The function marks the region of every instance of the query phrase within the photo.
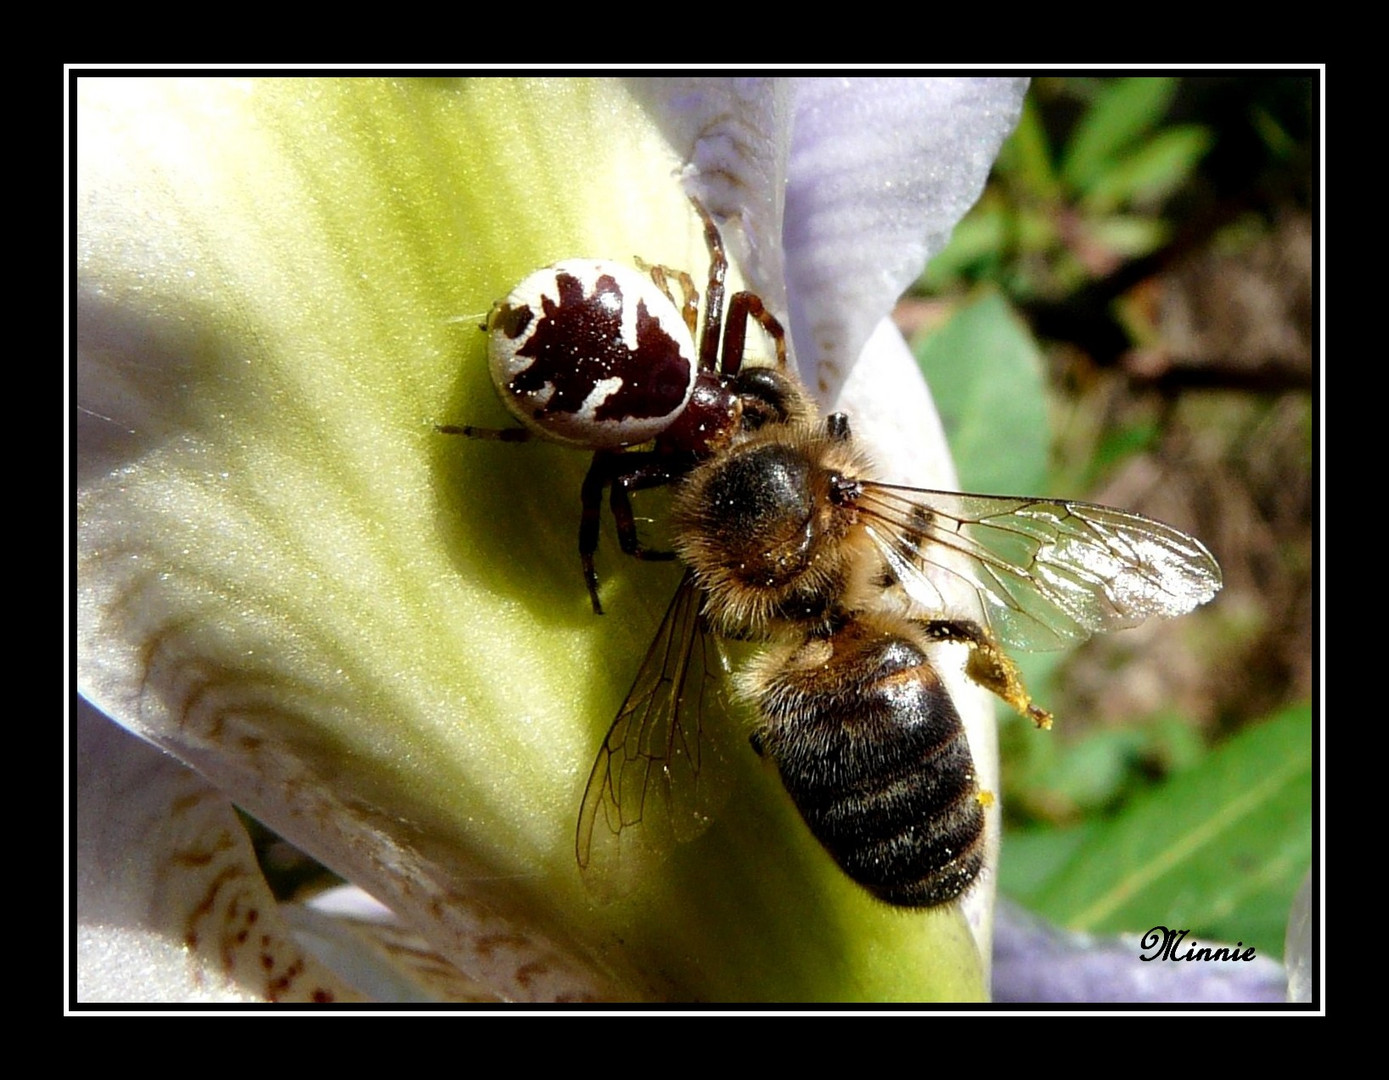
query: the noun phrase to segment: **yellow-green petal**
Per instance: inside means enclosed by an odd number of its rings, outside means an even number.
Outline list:
[[[703,237],[678,181],[684,159],[648,109],[617,80],[89,80],[79,84],[79,661],[83,691],[112,716],[193,764],[241,804],[395,908],[464,970],[491,972],[502,995],[518,999],[605,997],[687,1000],[959,1000],[982,995],[979,961],[959,913],[888,910],[844,879],[806,832],[776,781],[732,732],[738,782],[723,816],[628,900],[601,906],[583,888],[573,855],[573,828],[589,766],[678,578],[676,568],[621,559],[609,529],[598,556],[608,616],[591,614],[575,550],[583,455],[550,445],[479,443],[438,435],[435,423],[507,424],[487,379],[479,319],[525,272],[567,256],[642,259],[702,271]]]

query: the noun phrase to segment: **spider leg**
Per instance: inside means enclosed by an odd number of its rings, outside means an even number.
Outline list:
[[[671,462],[656,457],[625,472],[613,476],[611,484],[611,507],[621,548],[628,556],[651,561],[668,561],[676,558],[673,551],[647,549],[642,545],[637,534],[634,515],[630,498],[632,492],[670,484],[686,470],[672,466]],[[639,455],[626,455],[633,458]]]
[[[599,541],[603,489],[611,485],[611,506],[622,552],[633,557],[651,561],[667,561],[675,557],[673,552],[648,550],[640,542],[630,499],[631,492],[671,484],[688,470],[690,464],[682,460],[672,461],[668,456],[644,452],[599,451],[595,455],[581,487],[581,511],[579,545],[582,570],[595,614],[602,614],[594,557]]]
[[[699,200],[691,197],[691,201],[703,222],[706,241],[710,256],[710,272],[705,294],[705,320],[703,332],[699,339],[700,367],[705,370],[719,370],[725,376],[736,375],[741,368],[746,336],[746,325],[749,317],[756,319],[775,344],[778,370],[785,371],[787,366],[786,334],[780,322],[766,310],[760,297],[750,292],[738,292],[731,300],[725,327],[723,305],[728,262],[720,231],[709,213]],[[722,332],[722,351],[718,350]]]
[[[726,273],[728,264],[720,232],[712,217],[698,200],[691,196],[691,201],[703,222],[706,241],[710,256],[710,269],[705,294],[705,318],[703,331],[699,339],[699,362],[701,370],[718,371],[718,350],[722,325]]]
[[[780,322],[766,310],[761,299],[751,292],[744,291],[734,294],[729,305],[727,323],[725,328],[721,355],[723,374],[736,375],[741,368],[746,337],[748,318],[755,318],[774,343],[778,370],[784,372],[787,367],[786,333]]]
[[[506,428],[502,429],[482,428],[469,425],[436,425],[435,430],[439,433],[464,436],[469,438],[509,442],[522,442],[531,440],[532,432],[525,428]]]
[[[609,481],[611,473],[611,452],[596,452],[581,487],[581,514],[579,534],[579,549],[582,569],[594,613],[599,615],[603,613],[598,593],[598,582],[594,562],[594,554],[598,547],[603,489]]]
[[[699,295],[692,278],[687,272],[660,265],[649,264],[638,257],[634,257],[635,265],[640,269],[649,273],[653,281],[666,297],[681,310],[683,319],[693,340],[697,332],[697,323]],[[677,304],[670,282],[672,278],[679,284],[684,299]]]

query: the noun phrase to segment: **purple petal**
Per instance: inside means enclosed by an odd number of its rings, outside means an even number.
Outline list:
[[[1158,960],[1142,961],[1138,939],[1102,938],[1063,930],[1013,904],[1004,902],[996,908],[993,990],[996,1003],[1150,1003],[1167,1002],[1235,1004],[1285,1001],[1286,979],[1283,966],[1261,956],[1247,962],[1193,962]]]
[[[797,81],[784,232],[791,325],[802,375],[823,401],[832,401],[874,327],[947,240],[954,225],[979,196],[998,148],[1018,119],[1028,80],[1007,78],[815,79]]]

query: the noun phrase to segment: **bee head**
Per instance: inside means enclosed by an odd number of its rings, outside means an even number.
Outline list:
[[[708,610],[715,623],[762,633],[771,621],[803,626],[826,623],[845,589],[847,553],[841,543],[855,518],[831,497],[836,473],[820,451],[824,439],[799,425],[769,424],[742,444],[696,468],[675,496],[674,512],[677,553],[690,565],[709,596]]]

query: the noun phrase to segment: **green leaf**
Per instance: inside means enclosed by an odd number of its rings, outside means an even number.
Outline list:
[[[1085,194],[1129,151],[1131,146],[1156,126],[1165,114],[1178,85],[1174,77],[1156,78],[1128,78],[1117,80],[1104,89],[1081,120],[1064,152],[1061,173],[1068,187],[1078,193]]]
[[[929,292],[938,292],[947,289],[959,278],[970,272],[983,277],[999,271],[1001,254],[1015,228],[1015,212],[1001,200],[992,197],[987,193],[954,229],[947,247],[933,258],[919,280],[919,286]]]
[[[1002,146],[995,168],[998,175],[1007,176],[1010,187],[1016,186],[1018,193],[1038,202],[1052,202],[1061,196],[1061,182],[1052,163],[1052,155],[1041,113],[1031,96],[1025,99],[1018,127]]]
[[[1107,212],[1122,206],[1154,206],[1187,180],[1213,143],[1213,135],[1206,127],[1186,125],[1163,130],[1101,175],[1085,194],[1084,203],[1090,212]]]
[[[999,494],[1033,494],[1044,489],[1050,441],[1048,407],[1040,353],[1028,329],[1000,295],[990,294],[958,310],[948,322],[916,345],[915,354],[930,386],[947,433],[963,490]]]
[[[1130,777],[1134,766],[1146,744],[1146,737],[1141,730],[1121,729],[1097,731],[1063,748],[1048,778],[1058,795],[1072,805],[1082,808],[1094,808],[1110,801]]]
[[[1139,422],[1115,426],[1105,431],[1102,439],[1094,454],[1093,475],[1098,475],[1104,471],[1112,469],[1125,460],[1156,445],[1161,434],[1160,426],[1154,420],[1144,420]]]
[[[1158,248],[1168,237],[1170,230],[1168,224],[1159,218],[1138,216],[1133,214],[1117,214],[1087,221],[1085,229],[1092,243],[1098,248],[1107,252],[1113,257],[1128,259],[1138,258]]]
[[[1068,863],[1091,841],[1098,822],[1083,822],[1071,828],[1031,828],[1006,830],[999,863],[1000,891],[1008,897],[1030,906],[1033,898],[1056,875],[1063,872]]]
[[[1064,926],[1096,932],[1141,932],[1157,925],[1189,930],[1195,936],[1254,945],[1260,955],[1281,956],[1284,928],[1294,891],[1310,865],[1312,724],[1310,707],[1291,709],[1235,738],[1152,793],[1138,799],[1120,815],[1094,828],[1068,861],[1022,899]]]

